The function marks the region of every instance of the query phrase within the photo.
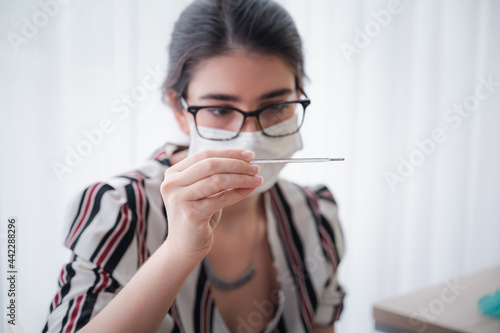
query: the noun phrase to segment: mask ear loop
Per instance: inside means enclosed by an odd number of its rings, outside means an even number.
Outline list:
[[[183,96],[181,96],[180,100],[181,112],[183,112],[185,117],[186,117],[187,122],[190,122],[190,118],[192,118],[192,122],[196,122],[194,115],[187,111],[189,106],[188,105]],[[188,127],[190,126],[188,125],[187,125]]]

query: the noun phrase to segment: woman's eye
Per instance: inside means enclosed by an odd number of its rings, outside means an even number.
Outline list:
[[[279,112],[282,112],[286,110],[288,106],[287,104],[280,104],[272,106],[271,105],[270,110],[277,113]]]
[[[209,108],[211,109],[207,109],[211,112],[212,115],[217,116],[224,116],[229,114],[233,111],[232,110],[221,108]]]

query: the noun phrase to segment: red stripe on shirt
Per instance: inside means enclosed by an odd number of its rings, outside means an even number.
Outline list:
[[[164,157],[166,158],[167,156],[166,152],[163,150],[160,151],[152,158],[156,160],[159,159],[160,159]]]
[[[315,194],[308,188],[306,187],[301,187],[304,192],[309,199],[312,204],[313,209],[316,216],[320,216],[321,214],[318,201]]]
[[[290,223],[279,200],[275,197],[274,191],[271,191],[271,197],[273,205],[277,214],[279,224],[281,228],[282,234],[285,241],[285,245],[292,261],[293,267],[303,267],[300,263],[300,257],[298,253],[298,249],[296,248],[292,238],[290,228]],[[313,311],[304,283],[305,278],[302,273],[296,280],[299,288],[302,312],[306,317],[309,330],[312,330],[313,317],[312,313]],[[302,272],[291,272],[294,274],[301,274]]]
[[[202,299],[202,307],[201,311],[202,317],[202,332],[210,332],[210,318],[209,318],[211,303],[211,294],[210,283],[207,282],[205,285],[204,291]]]
[[[181,322],[177,308],[175,301],[174,302],[172,305],[172,315],[174,320],[179,328],[179,329],[182,333],[186,332],[185,331]]]
[[[140,264],[143,264],[146,260],[147,256],[146,243],[145,226],[146,222],[144,198],[144,193],[141,188],[141,187],[138,183],[134,183],[135,186],[133,186],[137,194],[136,196],[138,199],[137,201],[139,206],[137,210],[138,218],[139,245],[140,251]]]
[[[334,246],[328,234],[324,228],[323,227],[319,227],[319,229],[320,239],[324,248],[327,252],[331,260],[334,270],[338,267],[338,264],[337,259],[334,253],[333,246]]]
[[[95,189],[101,185],[101,183],[96,183],[89,192],[88,196],[85,199],[83,203],[85,206],[82,217],[81,217],[76,225],[70,234],[71,234],[66,243],[66,247],[67,245],[68,249],[76,236],[81,230],[81,227],[84,221],[86,220],[88,211],[89,211],[89,207],[91,206],[91,202],[93,202],[95,198],[94,192],[98,192]]]
[[[331,239],[328,234],[324,227],[319,222],[318,229],[320,235],[320,239],[324,248],[328,253],[329,257],[331,258],[331,262],[335,270],[338,266],[338,262],[333,250],[334,246]],[[319,217],[321,216],[321,212],[318,200],[315,194],[308,188],[302,186],[302,189],[306,194],[312,204],[313,209],[316,216]],[[322,193],[330,194],[330,197],[333,198],[329,190],[323,190]]]
[[[124,232],[126,232],[128,226],[130,221],[129,216],[129,210],[128,206],[122,206],[122,218],[120,221],[118,231],[114,232],[110,240],[106,246],[105,246],[104,250],[100,256],[96,263],[98,266],[103,267],[103,263],[108,256],[108,255],[114,247],[118,239],[120,239]]]
[[[102,269],[99,269],[100,283],[97,283],[95,287],[93,292],[97,294],[98,293],[103,291],[107,288],[110,281],[110,279],[108,273]]]
[[[65,331],[65,333],[69,333],[73,332],[74,325],[79,312],[81,311],[81,307],[83,304],[82,299],[83,301],[84,295],[82,295],[78,297],[75,305],[72,310],[70,319]]]
[[[55,296],[53,303],[53,307],[55,308],[59,305],[62,300],[61,287],[65,285],[66,283],[65,278],[66,272],[67,274],[66,267],[65,265],[61,271],[59,279],[59,284],[60,288],[58,288],[58,290]]]
[[[336,308],[334,319],[334,321],[336,321],[340,319],[340,316],[342,312],[343,308],[343,303],[340,303]],[[341,292],[341,298],[343,299],[345,295],[345,293],[343,292]]]
[[[145,176],[140,173],[136,171],[134,171],[126,173],[123,175],[133,178],[138,181],[142,181],[142,180],[146,179]]]
[[[59,289],[55,296],[53,302],[53,308],[56,308],[59,304],[60,300],[59,296],[60,298],[60,291]]]

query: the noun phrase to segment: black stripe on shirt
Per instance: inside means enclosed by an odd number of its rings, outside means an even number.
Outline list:
[[[169,167],[171,166],[171,164],[168,158],[164,158],[160,159],[154,159],[161,164],[166,166]]]
[[[333,253],[335,256],[337,266],[339,262],[340,264],[340,258],[337,249],[337,247],[334,232],[329,223],[327,219],[323,216],[321,216],[321,225],[327,233],[332,245],[333,245]],[[327,255],[326,258],[330,261],[331,261],[330,256]]]
[[[293,218],[290,207],[278,184],[274,187],[286,215],[287,221],[293,241],[293,246],[295,246],[300,257],[300,267],[296,267],[288,257],[290,255],[287,250],[287,260],[290,271],[296,280],[296,284],[298,287],[300,283],[299,278],[305,285],[309,301],[312,307],[312,315],[313,317],[317,307],[317,298],[307,269],[305,264],[304,253],[302,242],[293,222]],[[305,316],[305,314],[301,312],[301,316],[305,327],[308,327],[314,323],[308,323],[308,320]],[[302,298],[301,293],[298,293],[300,298]],[[302,300],[302,302],[307,302],[307,300]]]
[[[181,333],[181,331],[177,323],[174,323],[174,326],[171,332],[174,333]]]
[[[91,293],[87,293],[82,309],[79,316],[76,319],[76,325],[75,332],[79,330],[87,324],[90,320],[95,304],[97,300],[98,294]]]
[[[80,202],[78,206],[78,208],[72,223],[71,223],[67,237],[65,241],[65,242],[69,241],[70,236],[71,238],[72,231],[81,213],[84,206],[85,201],[86,202],[85,197],[86,199],[87,192],[89,192],[92,186],[88,186],[83,192],[81,196]]]
[[[83,305],[81,313],[77,321],[76,326],[76,330],[80,329],[89,322],[91,316],[96,302],[97,302],[98,293],[94,293],[96,286],[100,283],[102,284],[100,271],[102,271],[101,267],[96,267],[92,270],[95,277],[94,282],[87,291],[87,296]],[[111,281],[111,277],[110,278]]]
[[[68,304],[68,308],[61,324],[61,328],[59,332],[62,333],[66,326],[69,318],[71,314],[70,313],[72,312],[73,304],[75,300],[76,299],[71,299]]]
[[[332,260],[327,250],[323,244],[320,233],[321,233],[320,229],[322,228],[322,223],[326,221],[325,220],[323,216],[318,216],[320,213],[316,211],[314,205],[318,206],[318,203],[311,203],[311,200],[315,200],[318,198],[311,198],[305,190],[303,190],[304,194],[305,199],[306,197],[307,204],[310,210],[313,214],[316,224],[318,233],[318,237],[320,241],[319,244],[322,245],[321,248],[325,259],[331,262]],[[309,193],[313,194],[313,191]],[[335,249],[334,252],[336,252]]]
[[[177,306],[175,300],[174,301],[168,312],[169,316],[170,315],[174,322],[174,326],[171,332],[172,333],[179,333],[184,332],[184,329],[181,329],[182,326],[181,325],[179,315],[177,308]]]
[[[99,255],[101,251],[106,252],[106,247],[111,246],[110,242],[113,238],[113,234],[117,232],[120,228],[121,224],[127,224],[130,219],[130,214],[128,206],[122,206],[119,212],[114,225],[107,232],[101,240],[99,244],[90,259],[91,262],[98,263],[100,259],[96,259]],[[100,264],[110,273],[112,273],[117,263],[117,256],[122,257],[126,252],[116,254],[118,253],[115,251],[110,255],[114,258],[109,257],[108,261]],[[126,232],[133,231],[129,226]],[[127,216],[127,219],[124,217]],[[123,238],[123,236],[119,236]],[[110,256],[109,254],[106,256]]]
[[[140,193],[134,187],[134,185],[140,187],[139,182],[134,182],[126,186],[127,199],[127,203],[130,208],[131,218],[132,223],[131,228],[134,232],[136,240],[137,246],[137,262],[136,264],[138,268],[142,265],[141,258],[142,253],[141,244],[146,242],[146,238],[140,235],[140,223],[144,218],[140,209],[139,204],[142,198]],[[142,223],[146,224],[145,219]],[[144,191],[143,187],[141,191]]]
[[[213,323],[214,315],[215,306],[215,302],[211,302],[210,306],[210,310],[207,314],[207,315],[209,318],[209,332],[213,332],[214,330]]]
[[[287,333],[287,332],[284,320],[284,316],[282,315],[280,318],[277,328],[277,332],[282,333]]]
[[[125,189],[127,196],[127,204],[130,209],[131,216],[129,216],[130,224],[124,235],[118,240],[119,242],[117,246],[105,264],[103,268],[109,272],[113,272],[115,268],[118,264],[121,259],[125,254],[128,248],[131,244],[133,240],[135,231],[137,227],[137,214],[135,209],[136,205],[136,194],[132,184],[127,184]],[[122,222],[126,224],[126,221]]]
[[[72,278],[76,275],[75,271],[72,266],[75,261],[76,261],[76,257],[75,255],[73,262],[68,263],[64,268],[66,272],[65,277],[65,284],[61,286],[60,285],[61,291],[61,299],[59,300],[59,304],[63,304],[63,299],[68,295],[71,289],[71,282]]]
[[[164,147],[157,149],[151,156],[150,158],[156,161],[165,166],[170,167],[171,165],[170,161],[165,151]],[[179,151],[186,149],[188,149],[185,147],[181,147],[177,149],[171,154],[174,154]]]
[[[161,203],[162,205],[162,212],[165,219],[166,229],[164,241],[167,238],[168,234],[168,220],[166,208],[164,204],[163,199]]]
[[[50,314],[59,306],[64,304],[63,300],[68,294],[71,289],[71,279],[75,276],[75,272],[72,266],[76,259],[76,254],[71,262],[65,265],[62,270],[62,273],[65,278],[64,283],[60,281],[59,283],[60,293],[61,295],[59,300],[55,307],[53,305],[54,302],[51,302],[50,309]],[[73,300],[70,300],[67,311],[62,324],[61,329],[64,327],[67,321],[69,311],[70,311]],[[48,319],[42,332],[43,333],[48,332]]]
[[[319,192],[327,193],[326,192],[330,193],[326,187],[323,187],[318,190],[314,192],[307,188],[298,187],[303,193],[307,203],[309,209],[313,214],[318,230],[318,236],[321,240],[320,229],[324,229],[328,235],[330,240],[333,247],[332,251],[335,255],[336,263],[339,263],[340,259],[337,252],[335,240],[334,233],[328,221],[321,213],[319,206]],[[331,257],[326,248],[322,245],[322,251],[325,257],[330,263],[334,264]],[[322,200],[326,200],[334,203],[336,201],[331,200],[327,197],[321,197]]]
[[[80,226],[82,232],[79,232],[77,238],[73,239],[69,249],[75,250],[74,249],[80,237],[83,232],[93,220],[98,213],[100,209],[101,205],[101,200],[104,194],[108,191],[115,189],[108,184],[104,184],[98,191],[95,195],[94,203],[92,205],[90,214],[83,226]],[[78,211],[70,229],[70,234],[68,234],[67,242],[71,236],[71,231],[78,218],[83,207],[89,201],[93,199],[90,197],[84,202],[85,195],[88,189],[84,193],[82,197]],[[73,232],[78,232],[78,230],[74,230]]]
[[[137,214],[138,218],[137,231],[136,237],[138,242],[138,267],[142,265],[146,261],[150,254],[147,244],[148,226],[149,202],[145,188],[145,182],[143,179],[141,182],[137,182],[136,185],[140,191],[137,191],[137,202],[142,202],[142,207],[138,204],[137,209],[138,213]],[[144,258],[142,258],[143,252],[143,247],[145,251]],[[140,231],[141,226],[144,230]]]
[[[202,328],[203,324],[202,319],[202,307],[204,306],[203,302],[203,298],[206,282],[206,275],[205,270],[201,266],[196,288],[196,294],[193,315],[193,320],[195,332],[202,332]]]
[[[276,186],[277,193],[284,208],[286,214],[293,240],[295,246],[300,256],[300,263],[301,265],[300,269],[303,274],[303,278],[307,288],[308,294],[313,310],[316,310],[317,302],[316,295],[310,279],[308,270],[306,268],[304,251],[301,239],[297,230],[294,222],[290,207],[288,203],[279,186]],[[315,212],[310,205],[311,212]],[[309,205],[311,203],[306,199]]]
[[[336,205],[337,204],[335,199],[333,195],[330,191],[326,186],[323,186],[316,190],[315,189],[316,194],[322,199],[324,199],[333,203]]]
[[[332,229],[330,224],[328,220],[322,215],[321,216],[321,224],[325,229],[330,238],[332,243],[335,247],[334,251],[337,257],[337,262],[339,262],[338,254],[336,248],[336,241],[333,229]],[[328,189],[328,188],[324,186],[319,189],[320,190],[315,191],[317,196],[322,200],[326,200],[332,203],[336,206],[336,202],[332,194]]]
[[[151,178],[144,173],[139,170],[134,170],[132,171],[122,175],[119,175],[118,178],[122,178],[130,180],[134,182],[139,182],[145,179],[149,179]],[[136,173],[140,175],[142,177],[137,177],[131,176],[135,173]]]
[[[96,257],[97,257],[101,250],[108,241],[110,237],[111,237],[113,233],[118,227],[123,217],[122,216],[122,210],[120,210],[114,224],[112,228],[110,228],[101,240],[99,244],[90,258],[90,262],[95,262]]]
[[[290,230],[294,244],[300,257],[302,264],[304,261],[304,251],[300,237],[293,223],[292,213],[289,205],[279,186],[277,184],[275,187],[278,197],[286,215],[287,221],[289,224]]]
[[[146,248],[146,260],[148,259],[151,254],[146,242],[148,233],[148,229],[149,223],[148,224],[149,218],[150,205],[149,201],[145,187],[144,181],[143,180],[142,185],[143,192],[145,204],[145,210],[143,218],[144,218],[144,223],[145,227],[144,232],[144,240]]]

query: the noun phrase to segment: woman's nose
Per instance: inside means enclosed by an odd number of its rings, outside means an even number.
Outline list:
[[[260,129],[260,125],[259,127],[258,121],[256,117],[247,117],[241,131],[249,132],[253,132],[261,130]]]

